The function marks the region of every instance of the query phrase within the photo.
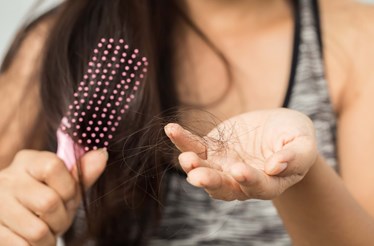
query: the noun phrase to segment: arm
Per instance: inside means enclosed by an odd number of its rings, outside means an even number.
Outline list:
[[[279,197],[273,200],[295,245],[370,245],[374,240],[374,221],[369,212],[364,210],[347,189],[345,185],[341,179],[330,167],[326,165],[322,158],[319,158],[302,181],[289,189]]]
[[[374,240],[374,221],[370,214],[374,209],[371,205],[373,200],[373,185],[369,185],[374,174],[373,166],[365,168],[366,163],[373,159],[372,152],[364,151],[358,147],[354,152],[354,145],[362,146],[362,139],[356,137],[354,141],[340,136],[339,141],[346,149],[339,148],[356,161],[350,162],[345,159],[342,166],[343,171],[350,167],[355,169],[355,173],[346,173],[345,179],[350,179],[358,191],[353,189],[331,169],[317,153],[315,147],[315,141],[308,126],[309,122],[296,112],[280,109],[272,111],[256,111],[232,118],[220,125],[207,136],[202,139],[185,130],[176,124],[168,124],[165,129],[166,133],[173,142],[182,152],[179,158],[179,163],[188,176],[188,182],[197,187],[203,188],[214,198],[223,200],[272,199],[274,202],[295,245],[371,245]],[[363,115],[357,118],[350,114],[361,112],[353,106],[347,112],[346,122],[342,118],[339,133],[343,132],[350,136],[348,129],[354,129],[359,128],[363,137],[374,132],[374,124],[370,124],[366,129],[359,125]],[[216,141],[208,139],[223,139],[225,147],[222,152],[216,145]],[[364,96],[357,101],[365,100]],[[368,147],[374,149],[374,144]],[[285,169],[282,164],[287,164]],[[229,127],[234,127],[232,131]]]
[[[41,107],[40,102],[38,73],[40,69],[40,56],[46,35],[50,24],[43,22],[38,24],[26,33],[24,39],[20,45],[19,49],[15,51],[14,56],[4,72],[0,73],[0,166],[0,170],[8,165],[19,150],[26,148],[41,149],[44,130],[44,125],[40,117],[40,113]]]
[[[294,112],[282,110],[249,112],[241,116],[231,118],[215,128],[210,134],[201,139],[177,125],[171,124],[165,127],[166,134],[183,153],[179,157],[179,163],[188,176],[188,181],[194,186],[204,188],[212,197],[223,200],[269,199],[273,200],[296,246],[297,245],[371,245],[374,241],[374,164],[374,114],[372,108],[374,104],[374,71],[373,67],[374,51],[374,30],[370,30],[372,25],[362,25],[366,29],[348,27],[343,29],[355,30],[353,45],[351,37],[345,37],[346,32],[333,40],[341,41],[342,50],[348,52],[352,64],[344,69],[337,69],[329,74],[333,78],[349,78],[350,83],[337,87],[342,88],[339,98],[335,97],[339,114],[338,144],[341,178],[316,154],[314,137],[308,126],[308,121]],[[224,152],[214,144],[223,137],[224,143]],[[351,72],[345,76],[336,75],[342,72]],[[339,18],[340,25],[348,25]],[[374,11],[369,9],[370,15],[374,17]],[[364,16],[361,10],[359,16]],[[211,137],[215,141],[208,141]]]
[[[373,195],[373,185],[369,185],[373,178],[369,176],[374,176],[373,166],[370,168],[363,167],[373,159],[371,152],[362,153],[362,149],[357,148],[357,152],[347,148],[353,148],[353,145],[360,145],[360,138],[348,142],[343,136],[339,137],[340,145],[346,146],[346,151],[355,162],[348,163],[346,159],[342,167],[345,171],[349,164],[354,165],[356,173],[346,175],[357,182],[352,182],[357,189],[350,192],[346,187],[347,184],[324,161],[316,152],[312,131],[307,126],[309,123],[295,112],[280,109],[272,111],[263,111],[250,112],[223,122],[224,125],[212,131],[213,135],[200,139],[174,123],[166,126],[166,134],[183,153],[178,157],[182,168],[188,174],[188,182],[197,187],[204,188],[214,198],[223,200],[272,199],[273,200],[295,245],[371,245],[374,242],[374,221],[370,215],[374,208],[371,206]],[[354,107],[347,111],[347,121],[345,122],[342,119],[340,131],[347,132],[350,126],[356,128],[354,122],[360,123],[360,120],[355,120],[348,112],[357,113]],[[222,136],[225,142],[224,151],[217,151],[214,141],[210,144],[209,137]],[[360,128],[366,135],[371,132],[374,135],[374,123],[369,128]],[[228,133],[228,137],[234,141],[227,140],[223,134]],[[237,130],[227,130],[234,126]],[[369,146],[374,150],[374,145]],[[285,168],[282,164],[287,164]],[[362,168],[356,166],[363,165]],[[362,175],[357,170],[362,171]]]
[[[339,159],[341,166],[342,178],[337,175],[324,161],[320,156],[313,159],[315,142],[308,126],[309,122],[293,112],[283,110],[250,112],[227,120],[200,141],[198,137],[173,124],[167,126],[165,130],[169,137],[183,153],[179,157],[180,165],[188,175],[188,180],[192,185],[204,188],[212,197],[223,200],[243,200],[255,198],[273,200],[295,245],[371,245],[374,241],[374,187],[374,114],[371,109],[374,104],[374,75],[370,66],[370,60],[363,57],[374,57],[368,54],[370,46],[362,44],[366,52],[356,64],[355,75],[350,77],[354,82],[345,87],[345,95],[339,115]],[[225,151],[216,151],[215,140],[211,143],[206,139],[223,139],[225,143]],[[281,168],[281,163],[288,163],[286,169]],[[254,156],[256,161],[245,156]]]
[[[349,80],[346,84],[342,96],[339,117],[338,142],[338,149],[341,177],[328,167],[321,157],[302,181],[288,190],[281,196],[274,200],[286,226],[296,245],[371,245],[374,241],[374,133],[374,114],[372,109],[374,104],[374,74],[373,70],[374,62],[374,32],[369,28],[374,21],[364,19],[365,13],[371,12],[370,16],[374,16],[374,11],[368,7],[358,11],[362,15],[357,19],[363,22],[357,29],[358,33],[353,45],[346,46],[346,51],[350,50],[354,61],[346,71],[350,71]],[[335,74],[329,78],[336,78]]]
[[[63,162],[56,154],[43,151],[23,150],[26,148],[41,149],[44,132],[43,121],[40,117],[41,109],[39,87],[40,56],[48,30],[48,23],[40,22],[30,29],[13,57],[6,68],[0,75],[0,226],[0,245],[56,245],[56,238],[64,233],[70,226],[76,213],[77,208],[81,202],[81,194],[77,185],[80,179],[88,189],[93,184],[104,170],[108,156],[106,151],[93,151],[88,153],[80,160],[81,176],[75,166],[70,172]]]

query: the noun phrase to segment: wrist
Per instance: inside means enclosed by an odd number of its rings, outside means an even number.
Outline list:
[[[323,168],[323,166],[326,166],[322,156],[318,153],[317,155],[311,166],[307,172],[301,180],[286,190],[279,196],[273,200],[276,203],[281,201],[284,199],[290,199],[290,197],[307,195],[309,189],[310,190],[314,186],[313,182],[318,182],[321,172]]]

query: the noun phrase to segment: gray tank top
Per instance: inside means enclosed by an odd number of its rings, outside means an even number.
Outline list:
[[[198,245],[212,245],[217,246],[221,245],[240,246],[248,245],[252,246],[263,245],[279,246],[284,245],[291,245],[290,239],[276,210],[271,201],[256,200],[225,202],[212,199],[202,190],[189,185],[185,180],[185,176],[177,173],[171,173],[168,193],[160,228],[149,244],[153,246],[160,246],[173,245],[177,246]],[[320,152],[332,167],[337,168],[336,163],[335,138],[336,118],[330,100],[326,81],[324,75],[324,71],[317,0],[292,1],[295,7],[295,23],[293,59],[288,91],[283,106],[302,112],[310,117],[313,121],[317,132],[318,146]]]

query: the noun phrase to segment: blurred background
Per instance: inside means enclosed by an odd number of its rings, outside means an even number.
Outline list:
[[[28,21],[33,19],[34,17],[58,4],[62,0],[0,0],[0,60],[2,60],[4,54],[8,48],[12,38],[20,25],[21,25]],[[361,2],[370,3],[374,4],[374,0],[360,0]],[[33,15],[28,14],[32,11]]]
[[[62,0],[0,0],[0,60],[2,60],[4,55],[10,44],[15,33],[21,25],[31,20],[36,16],[58,4]],[[33,11],[33,16],[28,14]]]

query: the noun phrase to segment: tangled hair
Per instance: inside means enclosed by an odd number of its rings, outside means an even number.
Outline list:
[[[1,71],[6,70],[26,34],[37,22],[41,21],[47,16],[53,16],[54,22],[45,45],[40,76],[43,116],[48,122],[47,142],[48,150],[56,151],[56,138],[55,133],[79,83],[85,72],[92,52],[99,39],[103,37],[124,38],[130,47],[136,47],[148,58],[150,67],[146,78],[139,93],[124,116],[125,120],[118,130],[115,138],[111,140],[108,151],[110,156],[106,170],[96,183],[84,196],[86,214],[83,219],[84,223],[80,223],[80,212],[75,224],[65,235],[66,245],[83,245],[88,242],[94,242],[98,245],[145,245],[157,228],[162,214],[162,208],[160,204],[164,199],[167,192],[167,181],[163,178],[166,171],[171,168],[172,160],[171,147],[162,131],[165,122],[179,120],[175,109],[179,106],[174,81],[172,58],[173,39],[178,21],[183,21],[200,36],[228,68],[228,63],[223,55],[189,18],[179,0],[67,0],[59,6],[38,19],[19,34],[4,61]],[[228,69],[229,82],[231,77]]]

